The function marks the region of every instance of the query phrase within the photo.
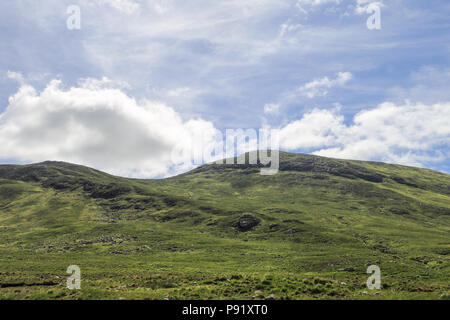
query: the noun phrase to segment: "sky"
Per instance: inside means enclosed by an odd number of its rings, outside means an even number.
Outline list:
[[[180,146],[200,145],[208,150],[215,147],[227,129],[279,129],[280,150],[348,159],[380,161],[422,167],[450,173],[450,2],[446,0],[385,0],[381,1],[361,0],[106,0],[3,0],[0,4],[0,163],[31,163],[49,160],[66,161],[90,166],[116,175],[144,178],[161,178],[185,172],[196,165],[173,162],[173,150]],[[380,28],[368,28],[371,22],[378,9]]]

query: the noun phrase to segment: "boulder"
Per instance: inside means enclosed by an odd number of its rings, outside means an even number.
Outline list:
[[[259,219],[254,216],[250,214],[246,214],[242,216],[235,222],[234,226],[241,232],[244,232],[249,231],[260,224],[260,219]]]

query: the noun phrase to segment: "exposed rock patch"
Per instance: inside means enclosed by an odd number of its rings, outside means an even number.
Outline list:
[[[246,214],[242,216],[238,219],[238,221],[233,225],[241,232],[246,232],[251,230],[260,224],[260,219],[259,219],[254,216],[250,214]]]

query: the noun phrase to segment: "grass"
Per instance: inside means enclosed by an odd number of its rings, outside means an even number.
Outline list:
[[[26,166],[0,166],[0,299],[263,299],[272,293],[279,299],[448,299],[450,295],[450,179],[448,175],[423,169],[378,163],[340,160],[304,155],[281,153],[280,172],[273,176],[260,176],[258,166],[207,165],[173,178],[161,180],[142,180],[119,178],[85,167],[59,162],[49,162]],[[382,290],[367,290],[367,265],[379,265],[382,273]],[[82,289],[70,291],[66,287],[68,265],[79,265],[82,273]],[[355,271],[339,271],[348,268]]]

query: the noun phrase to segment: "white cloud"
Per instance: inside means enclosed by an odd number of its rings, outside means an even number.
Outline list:
[[[14,80],[21,84],[24,83],[24,78],[22,74],[18,72],[11,71],[7,71],[7,78],[13,80]]]
[[[92,28],[106,40],[99,43],[99,35],[95,34],[86,38],[84,44],[89,55],[105,69],[113,68],[117,65],[109,62],[124,59],[136,61],[145,61],[147,66],[157,65],[170,57],[176,56],[180,51],[185,52],[183,61],[196,58],[197,54],[203,59],[214,53],[214,61],[202,60],[203,69],[216,67],[222,64],[229,65],[238,65],[253,61],[259,57],[273,52],[273,43],[277,30],[272,30],[275,23],[265,26],[260,23],[264,21],[270,22],[284,10],[289,9],[289,0],[283,0],[276,1],[270,0],[220,0],[213,2],[198,0],[188,2],[182,1],[174,1],[148,0],[147,4],[150,10],[145,11],[144,4],[141,10],[146,13],[118,27],[116,17],[96,12],[100,16],[98,20],[91,20],[84,22],[92,24]],[[190,52],[197,45],[207,45],[206,50]],[[230,55],[234,61],[230,62]]]
[[[442,162],[449,157],[448,146],[450,142],[450,102],[428,105],[419,103],[415,104],[396,105],[392,103],[384,103],[373,109],[362,111],[354,116],[352,124],[348,125],[344,123],[344,118],[338,111],[322,110],[316,109],[309,113],[304,115],[302,119],[291,123],[282,128],[280,132],[281,147],[288,150],[295,150],[301,148],[315,148],[315,154],[332,157],[365,160],[375,160],[420,166],[426,161]]]
[[[27,162],[35,162],[47,160],[60,160],[87,165],[117,175],[137,177],[148,177],[165,176],[191,169],[190,165],[173,166],[172,153],[175,147],[184,146],[190,150],[191,146],[200,143],[199,136],[210,149],[214,144],[214,135],[217,131],[212,123],[201,119],[193,119],[185,121],[172,109],[164,104],[145,101],[138,102],[125,94],[121,90],[102,87],[103,80],[94,81],[90,79],[81,86],[62,90],[60,81],[54,80],[40,93],[28,85],[23,85],[15,95],[10,97],[8,107],[0,116],[0,159],[15,159]]]
[[[21,85],[28,83],[40,83],[44,82],[45,84],[45,79],[49,78],[49,73],[35,72],[30,72],[26,74],[20,73],[22,72],[11,71],[7,71],[6,74],[6,78],[7,78],[16,82]]]
[[[274,114],[278,113],[281,105],[279,104],[271,103],[269,104],[265,104],[264,107],[264,113],[269,114]]]
[[[78,83],[79,87],[91,90],[97,90],[109,88],[111,89],[115,88],[122,89],[130,89],[130,85],[127,83],[123,81],[116,81],[112,80],[107,77],[103,77],[102,79],[90,78],[83,78],[78,81]]]
[[[324,12],[335,12],[341,4],[345,5],[351,2],[347,7],[355,12],[353,13],[359,15],[364,14],[371,13],[374,7],[380,8],[385,7],[383,1],[365,0],[297,0],[296,7],[302,12],[306,14],[311,10],[324,5],[335,5],[333,6],[328,6]],[[343,15],[348,15],[351,13],[347,12]]]
[[[88,0],[90,1],[83,0],[84,4],[85,4],[107,5],[117,10],[127,14],[130,14],[134,12],[139,9],[140,5],[136,1],[132,0]]]
[[[356,0],[355,13],[359,15],[370,13],[372,13],[373,9],[376,7],[380,8],[384,7],[384,3],[382,1],[364,0]]]
[[[283,38],[286,34],[290,33],[295,32],[301,29],[304,26],[301,24],[293,24],[285,23],[280,26],[279,39]]]
[[[187,87],[180,87],[182,88],[177,88],[169,90],[168,89],[167,95],[170,97],[178,97],[183,96],[188,94],[192,91],[191,88]]]
[[[327,110],[314,109],[313,111],[303,116],[302,119],[292,122],[287,125],[280,130],[280,135],[281,147],[288,150],[293,150],[301,148],[315,148],[332,145],[336,143],[336,131],[341,129],[343,121],[343,117],[337,115],[331,111]]]
[[[298,0],[297,3],[297,4],[301,6],[304,5],[309,5],[316,6],[331,3],[339,4],[342,1],[340,0]]]
[[[350,72],[339,72],[336,77],[337,78],[331,80],[327,77],[315,80],[306,84],[297,90],[304,95],[309,98],[313,98],[317,96],[324,96],[328,93],[327,89],[337,86],[343,86],[354,77]]]
[[[396,86],[388,88],[389,100],[400,101],[408,100],[415,101],[421,101],[422,103],[431,104],[446,101],[450,101],[450,92],[449,88],[450,78],[450,68],[448,67],[437,68],[434,66],[425,66],[410,74],[409,81],[413,84],[409,87]]]
[[[148,0],[141,2],[140,13],[123,23],[121,15],[115,15],[107,10],[86,10],[83,27],[90,30],[83,37],[81,55],[96,68],[96,77],[104,75],[116,79],[123,79],[132,85],[137,95],[148,96],[155,90],[169,92],[169,96],[160,98],[181,112],[188,110],[198,113],[214,109],[214,117],[219,120],[229,118],[229,111],[236,115],[242,111],[241,104],[233,100],[246,99],[251,91],[254,98],[248,104],[253,109],[265,104],[269,98],[286,91],[293,84],[284,76],[286,66],[292,69],[291,76],[296,79],[314,79],[315,75],[328,75],[346,68],[336,70],[336,65],[331,61],[317,63],[317,57],[326,52],[344,56],[351,61],[352,68],[357,70],[361,60],[350,58],[362,47],[364,51],[381,45],[378,41],[367,42],[367,38],[360,28],[337,28],[324,23],[319,26],[300,20],[293,8],[296,2],[291,0],[231,0],[219,0],[212,2],[197,0],[186,2],[172,0],[166,1]],[[278,81],[268,81],[264,91],[270,97],[263,97],[256,85],[260,77],[272,78],[279,77]],[[248,122],[241,116],[232,120],[242,127],[254,127],[258,125],[257,121]],[[191,92],[183,95],[183,99],[177,98],[173,88],[191,87]],[[288,93],[298,98],[300,94],[293,87]],[[215,107],[217,101],[221,101],[227,108]],[[219,126],[232,126],[228,123],[220,123]],[[320,89],[317,94],[323,94],[327,90]]]
[[[341,0],[297,0],[296,7],[302,12],[306,14],[308,13],[308,10],[304,8],[316,7],[319,6],[326,4],[334,4],[339,5],[341,2]]]
[[[174,1],[172,0],[148,0],[147,2],[150,8],[152,8],[156,13],[160,14],[164,14],[168,12],[169,10],[173,9],[174,3]]]

